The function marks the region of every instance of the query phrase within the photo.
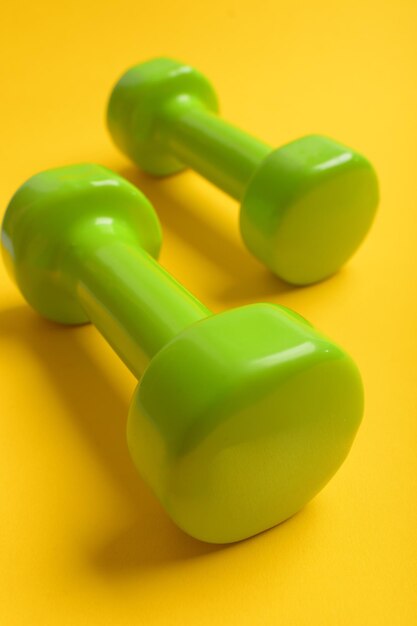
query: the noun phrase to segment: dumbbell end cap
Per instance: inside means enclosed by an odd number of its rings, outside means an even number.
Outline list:
[[[303,285],[317,282],[334,274],[352,256],[363,240],[373,221],[378,203],[378,182],[374,171],[368,160],[356,152],[325,137],[317,136],[307,136],[272,152],[253,175],[242,202],[240,225],[242,236],[249,250],[282,279],[292,284]]]
[[[79,324],[88,321],[85,313],[80,306],[74,291],[76,276],[72,276],[71,253],[75,250],[86,253],[104,242],[106,238],[130,241],[145,248],[151,255],[157,256],[161,245],[161,231],[157,217],[150,203],[137,188],[106,168],[93,164],[81,164],[52,169],[35,175],[23,184],[14,195],[7,208],[2,226],[2,245],[4,260],[9,271],[28,303],[46,318],[62,323]]]
[[[362,417],[363,395],[361,380],[355,365],[346,354],[299,317],[276,305],[255,304],[207,318],[189,327],[162,349],[154,358],[144,375],[134,397],[128,421],[128,441],[132,456],[140,472],[177,525],[198,539],[214,543],[234,542],[259,533],[289,518],[304,506],[328,481],[346,457]]]
[[[199,72],[190,66],[168,58],[156,58],[132,67],[120,79],[114,87],[109,100],[107,112],[107,122],[110,133],[117,146],[135,163],[143,170],[151,175],[162,176],[173,174],[182,170],[185,166],[174,157],[168,147],[164,146],[164,131],[162,111],[176,99],[191,99],[195,105],[213,112],[219,111],[217,97],[209,81]]]

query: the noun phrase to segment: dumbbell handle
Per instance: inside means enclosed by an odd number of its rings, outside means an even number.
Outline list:
[[[161,126],[160,139],[179,160],[195,170],[236,199],[241,200],[248,183],[254,172],[270,152],[272,148],[226,122],[216,115],[206,110],[197,102],[189,98],[176,98],[160,110],[160,120]]]
[[[174,279],[167,271],[144,250],[139,247],[116,241],[87,250],[82,246],[74,246],[67,268],[69,279],[77,294],[80,303],[90,320],[114,349],[136,377],[140,377],[147,362],[168,342],[182,330],[198,320],[208,317],[212,313]]]

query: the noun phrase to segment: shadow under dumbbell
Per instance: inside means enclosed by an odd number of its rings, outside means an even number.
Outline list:
[[[131,166],[119,171],[120,174],[144,192],[154,206],[161,221],[164,232],[170,231],[203,253],[208,260],[219,268],[223,277],[227,275],[227,283],[220,286],[220,293],[213,294],[226,305],[237,302],[260,300],[290,291],[295,288],[275,276],[246,250],[243,243],[234,237],[232,231],[229,237],[218,225],[222,218],[223,206],[215,206],[211,198],[206,199],[194,180],[193,175],[183,174],[160,179],[152,177]],[[234,209],[237,219],[238,205]],[[184,175],[188,177],[185,187]]]
[[[84,327],[67,327],[49,322],[38,316],[26,306],[0,311],[0,338],[4,341],[20,342],[29,349],[41,362],[63,402],[67,404],[73,421],[109,476],[128,499],[137,520],[130,528],[109,538],[105,545],[95,546],[87,557],[91,558],[93,566],[109,574],[129,569],[150,567],[164,562],[197,557],[221,548],[197,541],[185,534],[174,525],[138,475],[130,458],[125,438],[125,426],[129,403],[129,398],[122,395],[104,373],[98,362],[82,342],[83,335],[95,329]],[[48,406],[45,400],[45,413]]]

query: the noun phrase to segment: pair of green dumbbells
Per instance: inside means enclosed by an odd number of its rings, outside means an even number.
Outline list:
[[[77,165],[36,174],[17,191],[8,206],[1,231],[5,263],[27,301],[44,317],[67,325],[93,322],[140,382],[131,405],[127,427],[129,448],[136,465],[173,520],[188,533],[202,540],[219,543],[236,541],[268,529],[294,514],[324,486],[345,459],[363,415],[363,393],[360,375],[350,357],[294,312],[275,304],[255,304],[214,315],[156,263],[161,244],[161,230],[152,206],[139,190],[117,175],[97,165]],[[196,70],[167,59],[156,59],[129,70],[115,86],[109,102],[108,125],[116,144],[145,171],[158,176],[175,173],[189,165],[241,202],[240,230],[249,249],[278,276],[294,284],[310,284],[332,274],[352,255],[370,227],[377,205],[377,181],[370,163],[355,152],[325,137],[309,136],[275,150],[223,122],[217,115],[217,98],[209,82]]]

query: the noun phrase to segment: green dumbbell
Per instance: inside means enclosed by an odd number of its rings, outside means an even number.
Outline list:
[[[6,265],[28,303],[46,318],[67,324],[93,323],[138,379],[143,374],[131,404],[127,429],[128,443],[134,462],[173,520],[190,535],[206,541],[220,543],[240,540],[272,527],[294,514],[325,485],[346,457],[360,422],[364,405],[361,380],[353,360],[298,315],[279,305],[256,304],[213,315],[155,261],[162,241],[158,220],[148,200],[133,186],[115,174],[97,165],[81,165],[51,170],[32,177],[15,194],[8,207],[2,227],[2,242]]]
[[[275,150],[218,118],[217,97],[209,81],[193,68],[168,59],[155,59],[132,68],[117,83],[110,98],[108,109],[108,127],[116,143],[137,165],[150,174],[161,176],[178,172],[188,165],[241,202],[240,225],[242,236],[249,250],[276,274],[287,282],[300,285],[316,282],[333,274],[350,258],[365,236],[373,220],[378,201],[378,184],[373,168],[365,158],[353,150],[322,136],[307,136]]]

